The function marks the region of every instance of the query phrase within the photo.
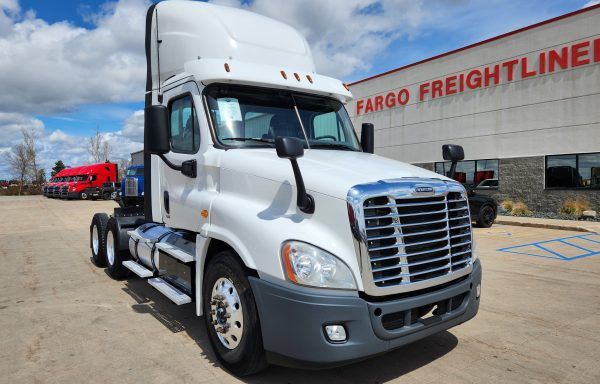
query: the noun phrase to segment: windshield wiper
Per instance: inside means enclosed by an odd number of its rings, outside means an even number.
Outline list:
[[[275,144],[273,140],[258,138],[238,137],[232,137],[230,138],[224,138],[220,140],[227,141],[225,140],[236,141],[251,141],[262,142],[271,144]]]
[[[318,148],[316,147],[329,148],[340,149],[345,150],[356,151],[356,149],[349,146],[345,144],[337,143],[316,142],[311,142],[310,144],[311,148]]]

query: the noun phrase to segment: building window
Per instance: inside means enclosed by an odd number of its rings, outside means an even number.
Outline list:
[[[496,159],[485,159],[483,160],[476,160],[460,161],[458,162],[454,178],[455,180],[460,182],[469,188],[486,189],[498,189],[499,169],[499,161]],[[439,162],[435,163],[435,172],[449,177],[451,162]]]
[[[600,153],[559,155],[546,156],[545,177],[545,188],[591,188],[600,189]]]

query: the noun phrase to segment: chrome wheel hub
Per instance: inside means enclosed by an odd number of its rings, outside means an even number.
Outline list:
[[[106,254],[107,260],[110,265],[114,265],[115,254],[114,239],[112,232],[110,229],[107,233],[106,242]]]
[[[215,283],[212,290],[210,309],[211,322],[222,345],[229,349],[235,349],[239,344],[242,337],[244,323],[243,320],[243,312],[239,295],[232,281],[226,278],[219,278]]]
[[[95,225],[94,224],[92,231],[92,247],[94,255],[98,255],[99,245],[99,240],[98,227]]]

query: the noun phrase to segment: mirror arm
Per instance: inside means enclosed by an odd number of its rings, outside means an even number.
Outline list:
[[[451,164],[451,166],[448,177],[452,179],[454,179],[456,169],[457,165],[457,161],[452,161]]]
[[[181,166],[173,163],[164,156],[164,154],[157,155],[163,160],[168,167],[174,170],[179,171],[186,176],[194,179],[197,175],[197,171],[196,160],[188,160],[184,162]]]
[[[290,158],[296,183],[297,193],[297,204],[300,210],[305,213],[310,214],[314,213],[315,207],[314,198],[306,192],[306,191],[302,175],[299,168],[296,158]]]

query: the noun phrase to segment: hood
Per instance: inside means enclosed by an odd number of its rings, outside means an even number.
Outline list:
[[[376,155],[360,152],[334,150],[306,149],[303,157],[297,159],[307,190],[321,193],[345,200],[349,189],[355,185],[393,179],[412,178],[419,178],[445,180],[451,180],[443,176],[425,169]],[[221,164],[222,168],[252,175],[284,183],[285,181],[295,186],[295,181],[291,165],[289,160],[278,158],[275,149],[268,148],[254,149],[245,148],[228,150],[223,153]]]

